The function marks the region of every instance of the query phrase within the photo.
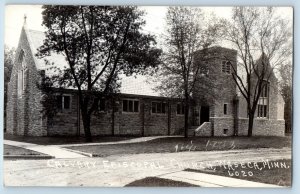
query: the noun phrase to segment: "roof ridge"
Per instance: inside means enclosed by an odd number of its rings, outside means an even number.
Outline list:
[[[30,29],[26,29],[29,31],[43,33],[44,33],[46,32],[38,30]]]

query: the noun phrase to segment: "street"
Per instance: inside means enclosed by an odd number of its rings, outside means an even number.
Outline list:
[[[206,168],[205,164],[213,164],[217,161],[242,162],[251,162],[271,160],[291,159],[291,148],[276,149],[263,148],[261,149],[233,150],[227,151],[207,151],[168,153],[138,154],[126,155],[117,155],[101,158],[102,157],[89,158],[91,157],[64,159],[38,160],[4,160],[4,184],[7,186],[88,186],[107,187],[105,186],[121,187],[136,180],[153,176],[162,176],[169,173],[182,171],[186,168],[199,168],[194,163],[203,164]],[[256,171],[260,169],[254,169],[254,176]]]

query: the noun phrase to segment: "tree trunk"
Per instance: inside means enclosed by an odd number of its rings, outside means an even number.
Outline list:
[[[248,127],[248,137],[251,137],[252,135],[253,128],[254,118],[254,112],[250,111],[252,112],[249,112],[249,116]]]
[[[188,124],[189,116],[189,98],[187,94],[185,97],[184,112],[185,110],[184,114],[185,118],[184,133],[185,131],[184,136],[186,138],[188,137],[189,123]]]
[[[92,137],[90,129],[91,117],[91,116],[87,114],[82,111],[82,115],[83,121],[84,130],[85,134],[86,142],[92,142]]]

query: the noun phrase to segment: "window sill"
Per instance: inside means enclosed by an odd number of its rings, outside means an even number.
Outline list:
[[[269,118],[265,117],[256,117],[256,119],[261,120],[269,120]]]
[[[141,112],[126,112],[122,111],[122,114],[139,114]]]
[[[151,115],[156,116],[167,116],[167,113],[151,113]]]

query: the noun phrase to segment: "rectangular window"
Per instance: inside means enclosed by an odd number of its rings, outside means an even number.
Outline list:
[[[134,101],[134,112],[139,112],[139,101]]]
[[[62,111],[63,110],[67,110],[71,109],[71,96],[67,95],[57,95],[56,98],[57,105],[57,109]]]
[[[267,110],[268,106],[266,105],[261,105],[259,104],[257,109],[258,113],[257,116],[261,118],[266,118],[267,116]]]
[[[71,99],[70,101],[70,96],[63,96],[63,101],[64,101],[63,105],[64,103],[63,109],[70,109],[70,103]]]
[[[123,112],[128,112],[128,100],[123,100]]]
[[[134,110],[133,105],[133,101],[129,100],[128,103],[128,108],[129,112],[133,112],[133,108]]]
[[[157,106],[156,102],[152,102],[152,113],[157,113],[157,107],[156,104]]]
[[[184,108],[184,107],[183,103],[178,103],[177,106],[177,114],[180,115],[184,115],[184,111],[185,113]]]
[[[223,112],[224,110],[224,115],[227,115],[227,111],[228,105],[226,104],[224,104],[224,108]]]
[[[123,112],[139,112],[139,101],[137,100],[123,100]]]
[[[165,114],[166,112],[166,107],[167,107],[165,102],[152,102],[152,113]]]

